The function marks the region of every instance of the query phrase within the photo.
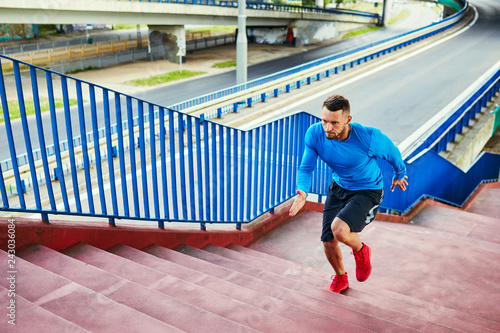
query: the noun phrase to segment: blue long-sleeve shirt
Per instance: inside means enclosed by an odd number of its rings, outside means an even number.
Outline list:
[[[364,126],[358,123],[350,123],[351,129],[349,136],[346,140],[342,141],[327,139],[321,123],[315,123],[307,130],[305,138],[305,149],[301,164],[298,171],[297,184],[298,189],[308,193],[311,187],[312,176],[318,156],[333,170],[333,178],[338,185],[348,190],[378,189],[383,188],[382,173],[376,161],[376,157],[386,159],[394,169],[394,178],[398,180],[403,178],[406,173],[406,168],[398,149],[388,137],[376,128]]]

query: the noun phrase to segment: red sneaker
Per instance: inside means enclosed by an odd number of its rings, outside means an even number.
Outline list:
[[[349,285],[347,273],[343,274],[345,275],[340,276],[336,275],[332,275],[332,282],[328,289],[329,290],[336,293],[339,293],[349,287]]]
[[[353,251],[352,254],[354,255],[356,263],[356,277],[359,282],[366,281],[370,275],[372,270],[371,259],[371,250],[369,246],[362,242],[363,246],[359,252]]]

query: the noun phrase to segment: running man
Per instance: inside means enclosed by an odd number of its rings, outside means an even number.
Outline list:
[[[323,226],[321,238],[326,256],[336,274],[329,288],[333,292],[339,293],[349,287],[348,276],[344,269],[339,242],[351,247],[356,263],[356,279],[361,282],[367,280],[371,273],[371,248],[366,244],[361,242],[358,234],[368,224],[373,221],[384,195],[382,174],[376,162],[376,157],[386,159],[394,169],[391,191],[397,186],[404,192],[408,185],[405,165],[398,149],[389,138],[378,129],[351,122],[350,107],[349,101],[344,96],[332,95],[324,101],[322,109],[322,122],[314,124],[308,129],[305,138],[305,149],[297,177],[297,196],[289,212],[290,216],[294,216],[305,204],[308,191],[311,187],[312,176],[318,156],[333,170],[333,179],[329,187],[323,213]]]

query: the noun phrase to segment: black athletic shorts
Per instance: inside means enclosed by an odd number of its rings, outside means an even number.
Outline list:
[[[349,226],[352,232],[361,232],[365,226],[374,220],[378,208],[383,199],[384,195],[383,189],[353,191],[342,188],[333,180],[328,189],[328,193],[323,212],[323,228],[321,237],[321,241],[326,242],[332,241],[334,237],[331,229],[331,225],[336,216],[338,217]]]

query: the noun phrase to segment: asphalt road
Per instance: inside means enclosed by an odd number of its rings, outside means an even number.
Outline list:
[[[397,24],[388,26],[370,33],[364,34],[357,37],[341,41],[332,45],[312,50],[291,56],[254,65],[248,67],[248,79],[249,81],[296,66],[344,51],[402,34],[427,25],[438,19],[436,13],[432,10],[428,8],[416,6],[412,6],[411,14],[406,18]],[[162,105],[172,105],[186,100],[230,87],[236,84],[236,71],[230,71],[225,73],[178,84],[165,88],[151,89],[144,93],[136,96],[145,100]]]
[[[489,69],[500,60],[500,0],[475,0],[470,2],[478,11],[477,21],[466,31],[457,36],[403,61],[398,61],[385,68],[342,87],[336,86],[317,94],[301,103],[295,103],[284,110],[279,110],[281,115],[299,110],[304,110],[320,117],[322,102],[331,94],[338,93],[347,97],[351,103],[351,113],[354,121],[379,128],[398,144],[423,125],[451,102]]]

